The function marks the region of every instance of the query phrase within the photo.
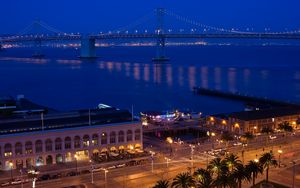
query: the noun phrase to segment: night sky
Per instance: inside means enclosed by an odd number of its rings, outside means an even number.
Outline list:
[[[54,27],[66,32],[78,32],[87,33],[113,29],[117,28],[130,23],[157,7],[163,7],[207,25],[228,28],[243,28],[252,27],[256,30],[261,30],[266,27],[276,30],[294,30],[300,28],[300,0],[147,0],[109,0],[105,1],[101,0],[30,0],[23,1],[17,0],[6,0],[1,2],[0,31],[1,34],[17,33],[24,28],[34,20],[39,19]]]

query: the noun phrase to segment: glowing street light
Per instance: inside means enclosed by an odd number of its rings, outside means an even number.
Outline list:
[[[76,176],[78,173],[78,163],[77,165],[78,161],[78,155],[76,154],[74,155],[76,167]]]
[[[154,170],[154,158],[155,152],[151,151],[150,150],[151,158],[151,171],[153,174]]]
[[[103,168],[105,175],[104,173],[105,177],[105,188],[107,187],[107,174],[109,171],[108,170],[104,168],[104,170]]]
[[[94,181],[94,173],[93,175],[94,171],[94,168],[93,161],[91,160],[88,161],[91,163],[91,182],[93,185]]]
[[[281,162],[280,160],[281,156],[281,155],[283,152],[280,148],[278,151],[279,156],[278,165],[280,169]]]
[[[34,169],[28,171],[28,177],[31,178],[32,178],[32,188],[33,188],[37,187],[35,186],[38,174],[39,174],[39,171],[33,170]]]
[[[173,139],[171,137],[167,137],[166,140],[170,145],[170,157],[172,154],[172,147]]]
[[[14,163],[10,162],[9,163],[11,175],[11,180],[13,180],[13,164]]]

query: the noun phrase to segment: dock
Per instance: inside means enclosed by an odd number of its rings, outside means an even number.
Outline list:
[[[226,92],[204,88],[198,87],[194,87],[193,90],[194,94],[199,95],[211,96],[216,97],[228,99],[233,100],[241,101],[250,104],[248,103],[264,105],[272,107],[280,107],[289,106],[300,107],[300,104],[298,103],[291,102],[287,101],[283,101],[272,99],[267,98],[259,97],[248,95],[242,94],[238,92]]]

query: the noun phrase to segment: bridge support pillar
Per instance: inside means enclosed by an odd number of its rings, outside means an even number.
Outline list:
[[[83,37],[81,40],[80,59],[81,58],[96,58],[96,54],[95,39],[88,37]]]
[[[159,36],[158,35],[156,47],[157,47],[156,57],[151,60],[155,61],[169,61],[169,57],[168,59],[165,55],[165,37]]]
[[[39,38],[34,41],[35,51],[33,55],[31,56],[34,58],[43,58],[45,56],[42,52],[42,40]]]

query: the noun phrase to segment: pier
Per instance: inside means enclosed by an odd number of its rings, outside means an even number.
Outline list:
[[[216,97],[223,98],[227,99],[240,101],[244,102],[248,104],[262,105],[272,107],[282,107],[287,106],[300,107],[300,104],[287,101],[283,101],[272,99],[260,97],[253,96],[239,93],[240,92],[234,92],[236,93],[230,92],[226,92],[204,88],[198,87],[194,87],[193,90],[194,94],[199,95],[203,95]]]

